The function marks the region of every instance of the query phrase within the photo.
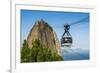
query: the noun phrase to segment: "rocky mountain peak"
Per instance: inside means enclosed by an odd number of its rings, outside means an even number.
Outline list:
[[[41,41],[42,45],[53,50],[53,51],[58,53],[59,55],[60,53],[60,44],[56,34],[52,27],[46,22],[42,19],[37,21],[36,21],[29,33],[27,40],[28,44],[31,49],[32,45],[32,41],[36,41],[34,40],[39,39]]]

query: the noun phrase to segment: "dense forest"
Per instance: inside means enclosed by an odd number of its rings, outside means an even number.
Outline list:
[[[34,62],[42,62],[55,61],[62,61],[63,59],[59,54],[51,50],[53,49],[45,47],[44,47],[40,41],[41,40],[37,40],[33,41],[32,46],[32,48],[29,48],[29,46],[26,40],[25,39],[22,47],[21,50],[21,63]]]

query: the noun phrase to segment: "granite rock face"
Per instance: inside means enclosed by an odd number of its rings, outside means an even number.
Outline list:
[[[27,39],[28,44],[31,49],[32,45],[32,42],[36,40],[37,39],[39,39],[43,46],[44,46],[51,49],[55,52],[59,54],[60,56],[60,43],[57,37],[56,33],[53,29],[48,23],[41,19],[41,20],[35,22],[35,23],[30,31],[28,36]]]

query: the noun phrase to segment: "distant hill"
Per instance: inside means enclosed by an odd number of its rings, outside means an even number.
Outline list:
[[[42,45],[48,48],[52,49],[52,51],[58,53],[60,56],[60,50],[61,52],[60,48],[60,44],[56,34],[52,27],[46,22],[45,21],[41,19],[41,20],[35,22],[35,23],[30,31],[28,36],[27,39],[28,44],[31,49],[32,45],[32,42],[36,40],[36,39],[41,40],[39,41],[43,44]]]

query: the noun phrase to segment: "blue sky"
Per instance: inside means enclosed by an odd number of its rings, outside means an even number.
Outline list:
[[[21,10],[21,41],[22,43],[24,39],[27,39],[27,37],[29,33],[29,32],[36,21],[42,19],[50,24],[50,26],[52,26],[54,30],[57,34],[57,36],[59,39],[60,40],[63,33],[64,33],[64,29],[63,27],[65,23],[70,24],[84,18],[88,17],[89,17],[89,14],[90,13],[76,12],[64,12],[56,11],[58,12],[54,11],[45,11],[29,10]],[[71,26],[69,31],[71,34],[73,38],[73,45],[78,48],[89,49],[89,18],[87,20],[87,21],[82,22]]]

